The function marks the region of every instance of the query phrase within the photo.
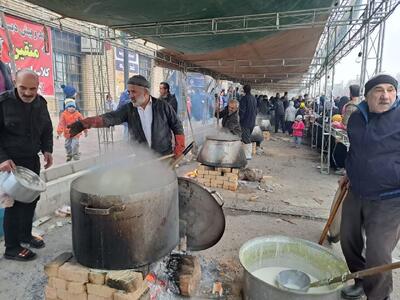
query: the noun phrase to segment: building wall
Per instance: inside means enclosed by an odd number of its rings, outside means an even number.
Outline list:
[[[82,77],[83,85],[82,98],[84,105],[83,110],[85,115],[90,116],[103,112],[104,103],[107,93],[110,93],[112,97],[118,101],[118,97],[115,94],[115,73],[114,50],[112,46],[111,49],[105,51],[105,55],[96,55],[86,54],[82,56]],[[104,90],[102,93],[99,83],[103,80]],[[97,99],[97,105],[95,104]]]

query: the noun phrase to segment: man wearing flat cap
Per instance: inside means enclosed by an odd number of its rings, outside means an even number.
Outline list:
[[[358,105],[356,111],[351,114],[347,127],[350,144],[350,148],[346,160],[346,175],[341,179],[340,184],[349,186],[349,192],[343,203],[341,230],[340,234],[342,250],[350,271],[354,272],[392,262],[392,253],[399,239],[400,231],[400,109],[397,94],[398,83],[391,75],[381,74],[370,79],[365,85],[365,100]],[[393,288],[391,272],[386,272],[356,280],[354,285],[347,286],[342,291],[342,298],[347,299],[360,299],[365,292],[368,300],[389,300]]]
[[[150,86],[146,78],[140,75],[130,77],[127,83],[127,88],[131,101],[115,111],[109,112],[99,116],[89,117],[69,125],[71,137],[86,129],[93,128],[109,127],[127,122],[131,139],[138,143],[146,143],[153,150],[161,155],[167,155],[173,152],[177,158],[183,151],[185,146],[184,130],[182,125],[174,110],[167,102],[159,100],[151,96],[149,90]],[[172,139],[171,130],[174,134],[175,140],[175,148],[172,150]]]

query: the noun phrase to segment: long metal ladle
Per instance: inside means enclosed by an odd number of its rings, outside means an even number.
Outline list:
[[[388,271],[395,269],[400,268],[400,262],[396,262],[375,267],[352,273],[346,273],[340,276],[329,278],[324,279],[317,281],[311,283],[310,277],[305,273],[301,271],[297,270],[286,270],[282,271],[278,274],[276,278],[276,282],[279,288],[292,291],[296,291],[307,292],[310,288],[314,288],[318,287],[325,286],[337,283],[343,283],[348,281],[352,279],[361,278],[372,275]]]

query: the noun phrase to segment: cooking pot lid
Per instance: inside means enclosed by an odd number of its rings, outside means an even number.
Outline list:
[[[207,136],[206,139],[210,140],[223,141],[228,141],[226,142],[233,141],[239,141],[240,139],[241,138],[232,134],[223,134],[221,133],[216,135]]]
[[[217,243],[221,238],[225,229],[225,217],[222,208],[223,203],[222,199],[216,192],[212,192],[200,185],[195,181],[188,178],[178,177],[179,191],[179,207],[180,229],[180,237],[187,236],[187,249],[193,251],[203,250],[211,247]]]

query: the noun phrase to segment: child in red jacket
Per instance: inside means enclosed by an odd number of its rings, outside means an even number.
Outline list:
[[[57,139],[59,139],[60,135],[64,133],[65,141],[65,147],[67,156],[66,157],[66,162],[71,161],[71,159],[78,160],[80,159],[79,152],[79,140],[80,134],[73,137],[70,136],[67,126],[79,120],[83,119],[82,115],[76,109],[76,105],[72,98],[71,101],[66,102],[66,105],[65,109],[61,115],[60,118],[57,130]],[[85,138],[87,135],[87,130],[84,130]]]
[[[294,140],[296,148],[300,147],[302,140],[303,132],[305,127],[303,122],[302,119],[302,115],[297,115],[294,124],[292,125],[293,133]]]

